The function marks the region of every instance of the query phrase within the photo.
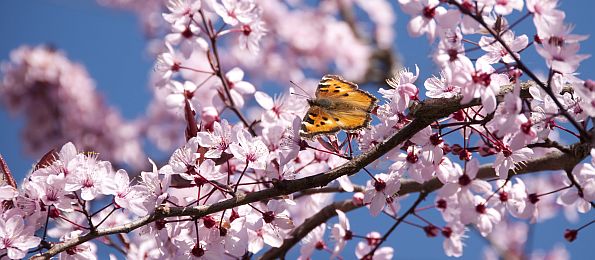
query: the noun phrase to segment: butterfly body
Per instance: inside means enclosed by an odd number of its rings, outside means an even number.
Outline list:
[[[359,89],[356,84],[345,80],[339,76],[331,75],[326,75],[321,80],[316,91],[315,98],[307,100],[310,107],[302,122],[301,137],[311,138],[317,135],[334,133],[340,130],[354,131],[368,126],[371,119],[370,113],[375,106],[377,99],[369,93]]]

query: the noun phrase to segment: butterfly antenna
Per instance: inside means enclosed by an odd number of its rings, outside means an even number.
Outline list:
[[[296,93],[292,93],[299,96],[302,96],[308,98],[312,98],[308,95],[310,94],[307,92],[302,88],[294,82],[290,80],[291,83],[296,87],[306,94],[305,96],[303,95],[299,95]]]
[[[302,94],[296,93],[292,93],[294,92],[290,93],[290,94],[294,95],[308,99],[310,99],[310,97]]]

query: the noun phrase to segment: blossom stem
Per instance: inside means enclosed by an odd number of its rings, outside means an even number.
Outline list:
[[[549,195],[555,193],[556,193],[563,190],[568,189],[574,186],[575,185],[571,184],[567,186],[565,186],[563,187],[552,191],[536,195],[539,197]]]
[[[376,182],[378,181],[373,174],[364,167],[362,169]]]
[[[595,223],[595,219],[593,220],[592,220],[589,222],[583,225],[577,229],[575,230],[578,231],[579,231],[584,228],[594,223]]]
[[[533,14],[530,12],[528,12],[520,18],[518,19],[509,26],[508,27],[507,29],[502,32],[503,33],[507,32],[507,31],[511,30],[527,18],[531,16]]]
[[[114,207],[110,213],[108,213],[102,221],[99,221],[101,222],[94,227],[98,227],[102,225],[117,209]]]
[[[85,229],[88,230],[91,228],[82,226],[79,224],[74,222],[69,219],[66,218],[62,216],[58,216],[65,221],[70,223],[75,226],[81,229]]]
[[[45,223],[44,228],[43,236],[42,240],[45,240],[47,235],[47,231],[48,225],[49,220],[50,212],[52,205],[49,205],[47,209],[47,214]]]
[[[349,160],[353,158],[351,157],[345,156],[331,151],[325,150],[324,150],[311,146],[308,143],[307,147],[317,151],[326,153],[340,157],[344,159]]]
[[[421,216],[416,213],[416,211],[415,211],[411,214],[424,222],[429,225],[433,225],[433,224]]]
[[[248,159],[247,161],[246,159],[246,164],[234,188],[234,194],[236,193],[239,186],[240,182],[248,167],[249,163]]]
[[[215,73],[211,71],[205,71],[189,67],[183,66],[180,65],[179,67],[180,69],[184,69],[199,73],[203,73],[208,74],[215,75]]]
[[[380,240],[375,246],[364,258],[372,258],[375,252],[380,246],[383,242],[387,240],[388,236],[395,230],[397,226],[399,226],[408,215],[413,213],[414,212],[416,207],[427,197],[428,193],[424,191],[421,191],[417,199],[413,204],[393,225]]]
[[[113,200],[112,202],[103,207],[97,211],[95,213],[91,214],[91,218],[92,217],[104,210],[110,206],[114,204]]]
[[[556,124],[553,126],[568,133],[574,136],[579,139],[581,138],[580,136],[566,128],[557,124]]]
[[[433,205],[429,205],[424,207],[417,208],[415,212],[419,212],[424,211],[426,210],[435,208],[436,206],[432,204]]]
[[[403,220],[402,222],[411,226],[423,229],[424,227],[418,224],[411,222],[412,221]]]
[[[499,193],[499,191],[503,189],[507,184],[510,180],[510,179],[512,176],[513,175],[508,175],[508,176],[505,181],[500,187],[499,185],[499,188],[491,194],[484,200],[489,201],[490,201],[490,199],[494,196]]]

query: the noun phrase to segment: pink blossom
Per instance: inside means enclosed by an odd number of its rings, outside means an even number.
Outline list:
[[[241,26],[241,33],[238,38],[239,42],[239,46],[241,50],[247,50],[254,54],[258,53],[260,50],[260,44],[262,37],[264,37],[267,32],[264,22],[258,19],[256,19],[251,22]]]
[[[414,17],[408,22],[408,31],[410,35],[417,37],[426,34],[431,43],[439,30],[439,26],[446,28],[450,28],[457,23],[460,18],[460,13],[454,10],[447,10],[443,7],[438,5],[440,4],[439,0],[398,0],[404,12]]]
[[[145,195],[146,187],[141,185],[136,185],[130,186],[130,182],[128,174],[125,170],[120,169],[107,179],[106,180],[103,187],[103,193],[115,196],[114,200],[116,207],[119,207],[127,209],[138,216],[145,216],[148,212],[143,204],[146,198]]]
[[[166,42],[165,44],[166,48],[166,52],[161,53],[157,57],[155,65],[155,71],[161,73],[159,79],[156,83],[157,86],[163,86],[167,85],[170,81],[174,74],[180,70],[181,61],[177,58],[172,46]]]
[[[299,259],[311,259],[312,254],[315,249],[320,250],[326,247],[323,236],[327,225],[323,223],[315,228],[307,235],[301,240],[301,244],[300,255]]]
[[[434,59],[436,63],[446,66],[452,63],[456,63],[460,57],[465,57],[465,49],[462,41],[463,37],[459,28],[455,28],[454,30],[444,30],[440,35],[440,40],[438,44],[437,49],[434,55]],[[442,71],[441,74],[442,77]]]
[[[60,210],[67,211],[73,211],[72,204],[74,200],[68,196],[72,193],[65,191],[65,181],[63,180],[61,181],[56,181],[49,185],[47,182],[29,182],[32,188],[36,190],[41,201],[46,206],[53,206]]]
[[[230,94],[235,106],[239,108],[243,107],[245,102],[243,95],[247,95],[254,94],[256,88],[252,84],[248,82],[243,80],[244,76],[244,71],[236,66],[225,74],[225,78],[227,81],[227,86],[228,84]]]
[[[444,154],[442,149],[444,145],[442,138],[438,132],[433,133],[431,127],[428,126],[415,134],[410,140],[414,143],[422,147],[421,150],[421,155],[422,163],[436,165],[440,163],[442,159]]]
[[[509,53],[504,46],[493,37],[482,36],[480,40],[479,44],[483,50],[488,52],[478,59],[484,60],[490,64],[498,63],[501,59],[505,63],[514,63],[515,61],[512,55],[517,58],[520,58],[519,52],[525,49],[528,45],[528,37],[524,34],[520,36],[515,38],[514,32],[509,30],[499,36],[503,40],[505,44],[514,53]]]
[[[81,198],[87,201],[92,200],[97,196],[104,193],[103,189],[108,177],[108,174],[112,172],[112,167],[109,162],[97,160],[95,155],[86,156],[88,155],[78,154],[77,157],[69,162],[69,168],[73,169],[67,177],[66,179],[65,190],[74,192],[75,191],[81,190]]]
[[[497,209],[504,215],[506,209],[514,215],[516,215],[523,211],[526,206],[527,195],[526,190],[524,184],[520,183],[518,178],[513,178],[518,182],[512,185],[512,180],[508,181],[502,180],[498,180],[495,185],[499,188],[497,195],[493,195],[490,205]]]
[[[565,13],[562,11],[556,9],[558,0],[526,0],[527,8],[529,12],[533,13],[533,21],[537,28],[544,26],[549,26],[561,23],[565,17]]]
[[[237,132],[237,137],[238,143],[234,143],[230,144],[230,150],[236,159],[237,159],[248,164],[248,167],[255,169],[260,169],[264,170],[266,168],[266,164],[268,160],[269,152],[266,146],[263,141],[257,138],[252,137],[248,131],[244,129]]]
[[[496,81],[492,77],[498,74],[494,74],[494,68],[482,60],[478,60],[474,66],[468,58],[461,58],[459,63],[454,64],[446,69],[447,76],[454,84],[461,87],[463,98],[460,103],[464,104],[467,103],[474,98],[481,98],[484,107],[487,113],[493,112],[496,108],[496,94],[499,93],[499,86]]]
[[[447,82],[442,72],[440,74],[440,78],[434,76],[425,80],[424,85],[427,91],[426,96],[430,98],[451,98],[459,94],[461,88],[451,83]]]
[[[293,98],[289,98],[284,95],[276,96],[273,98],[264,92],[257,91],[254,93],[255,99],[260,106],[266,110],[261,116],[261,119],[264,125],[269,126],[276,125],[287,126],[291,126],[294,119],[300,113],[304,106],[304,102],[300,102],[300,99]]]
[[[5,183],[4,185],[0,186],[0,201],[8,200],[12,200],[13,198],[17,197],[19,193],[18,192],[15,188]]]
[[[248,246],[248,235],[247,228],[245,224],[246,220],[243,216],[239,218],[231,221],[229,228],[227,228],[225,233],[224,240],[225,249],[232,255],[237,257],[241,257],[246,253]]]
[[[169,164],[164,166],[159,170],[153,161],[149,159],[152,166],[152,171],[148,172],[141,171],[141,179],[140,183],[146,188],[147,196],[145,199],[145,205],[147,205],[147,210],[151,213],[153,212],[156,205],[160,205],[166,198],[168,195],[167,191],[169,188],[171,181],[171,176],[173,173],[172,168]],[[159,175],[165,175],[161,180]]]
[[[201,30],[198,26],[193,23],[177,23],[172,25],[172,32],[165,36],[166,43],[168,43],[174,46],[179,46],[179,48],[184,57],[184,58],[188,59],[196,49],[204,51],[208,50],[208,45],[207,41],[203,38],[199,36],[201,34]]]
[[[456,222],[442,228],[442,235],[446,238],[443,242],[443,249],[446,255],[453,257],[458,257],[462,256],[463,252],[463,247],[464,245],[462,240],[468,237],[464,234],[466,230],[465,226],[458,222]]]
[[[163,18],[168,22],[172,24],[182,24],[190,22],[190,17],[200,10],[201,6],[201,0],[168,0],[166,7],[172,13],[163,14]]]
[[[553,24],[546,24],[537,27],[539,40],[542,42],[547,42],[553,45],[560,46],[565,44],[578,43],[585,40],[590,36],[586,35],[577,35],[571,33],[575,26],[566,24],[560,22]]]
[[[366,189],[364,193],[364,204],[370,204],[370,212],[373,216],[377,216],[383,209],[388,201],[392,200],[392,198],[400,188],[400,180],[396,174],[386,175],[388,174],[376,174],[373,180],[368,181]]]
[[[432,163],[431,161],[427,161],[423,158],[422,151],[419,147],[411,145],[413,146],[409,146],[406,153],[399,153],[392,158],[395,162],[389,167],[391,175],[396,175],[401,176],[406,173],[410,177],[417,182],[422,183],[432,178],[435,171],[432,171],[433,167],[425,167]]]
[[[532,149],[525,147],[520,148],[516,147],[512,147],[507,144],[510,143],[505,141],[500,147],[501,151],[497,155],[495,160],[493,166],[496,170],[496,175],[500,177],[500,179],[505,179],[508,177],[509,171],[514,169],[518,163],[520,163],[529,159],[533,153]]]
[[[264,244],[265,243],[271,246],[276,247],[281,246],[286,235],[286,232],[294,226],[286,206],[293,204],[290,200],[285,200],[281,201],[271,200],[266,207],[260,214],[252,212],[246,216],[250,244],[249,242],[248,250],[255,253],[261,250]]]
[[[380,241],[381,237],[380,233],[376,232],[371,232],[366,235],[366,239],[358,243],[356,249],[355,254],[358,259],[361,259],[369,253]],[[373,260],[387,260],[393,258],[393,248],[389,247],[379,247],[374,253],[372,257]]]
[[[520,11],[522,11],[524,3],[524,1],[522,0],[495,0],[494,10],[496,14],[503,15],[508,15],[512,13],[513,9]]]
[[[213,122],[213,132],[199,132],[196,137],[198,142],[201,147],[209,148],[210,149],[203,155],[207,158],[220,158],[223,152],[229,153],[229,146],[232,142],[233,133],[238,131],[237,127],[232,128],[229,124],[227,120],[223,119],[221,123],[217,122]]]
[[[332,237],[335,241],[335,245],[333,249],[333,254],[331,258],[340,255],[344,248],[347,242],[352,239],[352,232],[350,229],[350,225],[349,220],[344,212],[340,211],[341,210],[336,210],[339,222],[333,225],[331,232],[332,232]]]
[[[260,10],[255,4],[254,0],[221,0],[221,4],[216,0],[209,0],[208,2],[213,10],[221,17],[222,17],[224,22],[230,25],[234,26],[239,23],[246,24],[250,23],[259,17]]]
[[[4,218],[0,218],[0,249],[5,249],[9,258],[14,259],[20,259],[25,257],[27,253],[27,250],[33,248],[39,244],[42,239],[34,236],[34,229],[26,227],[22,216],[14,215],[6,220]]]
[[[486,236],[491,233],[494,226],[501,221],[501,217],[500,213],[496,209],[488,207],[485,199],[477,195],[472,198],[472,200],[461,204],[462,208],[461,215],[461,222],[464,224],[468,224],[473,223],[480,232],[482,236]]]
[[[591,201],[595,200],[595,168],[592,163],[584,163],[576,165],[572,172],[576,182],[580,184],[583,191],[579,193],[576,187],[572,187],[563,191],[558,200],[559,204],[567,205],[571,205],[576,203],[579,212],[584,213],[591,211]],[[595,149],[591,149],[591,155],[595,154]],[[565,184],[570,184],[570,181],[565,179]]]
[[[566,73],[570,74],[575,72],[580,64],[581,61],[590,57],[590,55],[582,54],[577,54],[581,46],[577,43],[566,44],[562,46],[555,45],[548,42],[546,42],[541,45],[536,45],[536,50],[546,61],[548,67],[555,71],[562,73]]]
[[[460,204],[464,204],[464,203],[472,200],[473,196],[472,191],[484,194],[487,194],[491,192],[491,185],[487,181],[476,178],[479,168],[479,161],[475,158],[467,162],[465,166],[465,172],[457,179],[451,180],[447,183],[439,190],[438,194],[444,197],[448,197],[456,195]]]
[[[65,54],[57,50],[42,46],[35,47],[23,46],[11,52],[9,62],[4,63],[1,69],[2,78],[0,82],[0,99],[10,112],[26,114],[25,123],[21,133],[26,152],[39,155],[43,154],[55,147],[61,147],[65,142],[71,141],[81,147],[91,148],[95,152],[102,154],[105,159],[120,163],[125,162],[138,167],[142,162],[143,154],[140,143],[139,133],[136,124],[125,122],[116,110],[107,106],[97,91],[93,81],[84,67],[80,64],[70,61]]]
[[[177,81],[173,80],[166,86],[170,92],[167,96],[165,100],[167,105],[172,108],[176,108],[179,114],[183,114],[186,103],[186,100],[188,100],[190,104],[192,110],[196,111],[200,109],[197,100],[192,100],[197,87],[195,84],[189,81],[185,81],[183,84]]]
[[[387,84],[393,88],[386,90],[381,88],[379,91],[383,96],[385,98],[391,101],[394,105],[399,112],[404,112],[409,106],[409,102],[418,98],[418,93],[419,91],[415,85],[413,84],[417,79],[419,75],[419,69],[416,65],[415,75],[411,72],[406,69],[404,69],[395,74],[393,78],[386,80]]]

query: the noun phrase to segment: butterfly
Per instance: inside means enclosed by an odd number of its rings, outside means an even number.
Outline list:
[[[372,110],[376,105],[377,99],[372,95],[365,91],[358,89],[357,84],[344,80],[342,77],[334,75],[325,75],[319,83],[315,95],[315,99],[308,99],[309,108],[302,121],[300,136],[307,138],[312,138],[318,135],[335,133],[341,130],[352,131],[367,127],[372,118],[370,114]]]

